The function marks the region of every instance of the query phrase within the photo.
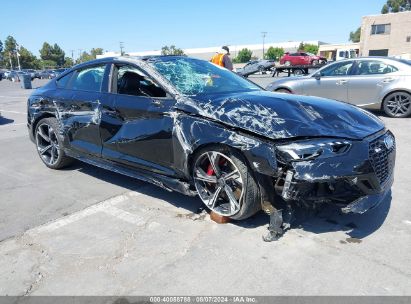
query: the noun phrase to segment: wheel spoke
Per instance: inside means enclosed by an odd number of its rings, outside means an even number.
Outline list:
[[[39,147],[39,153],[42,155],[51,148],[52,148],[52,145],[49,145],[43,148]]]
[[[195,179],[210,183],[217,183],[217,177],[215,176],[207,175],[201,168],[197,168],[195,172]]]
[[[234,212],[240,208],[240,207],[239,203],[235,197],[233,192],[231,188],[227,185],[226,184],[224,189],[226,193],[230,203],[231,212]]]
[[[38,128],[38,132],[37,134],[41,136],[39,137],[42,137],[46,142],[50,142],[50,140],[49,136],[45,134],[43,129],[42,126]]]
[[[219,167],[218,162],[220,158],[220,155],[217,153],[213,152],[209,152],[208,151],[207,156],[212,167],[217,177],[219,177],[221,174],[220,168]]]
[[[231,180],[233,180],[239,184],[242,185],[241,175],[240,174],[238,170],[236,168],[235,170],[224,176],[224,178],[226,181]]]
[[[209,208],[213,209],[214,208],[220,194],[222,189],[223,188],[219,186],[214,193],[211,199],[209,200],[208,204]]]

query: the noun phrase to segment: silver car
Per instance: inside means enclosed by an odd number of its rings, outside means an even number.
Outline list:
[[[266,90],[304,95],[311,95],[338,100],[350,103],[364,108],[382,110],[390,117],[406,117],[411,115],[411,61],[401,59],[377,57],[363,57],[338,61],[328,65],[307,76],[291,77],[280,78],[267,86]]]

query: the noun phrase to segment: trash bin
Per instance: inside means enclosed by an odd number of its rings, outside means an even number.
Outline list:
[[[32,89],[31,76],[32,75],[26,74],[20,74],[19,76],[21,84],[21,88],[26,89]]]

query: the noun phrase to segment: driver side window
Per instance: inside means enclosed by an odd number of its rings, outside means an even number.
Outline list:
[[[144,74],[140,70],[135,67],[127,65],[117,66],[117,81],[114,85],[113,91],[117,92],[117,94],[131,95],[135,96],[156,97],[166,97],[167,95],[165,91],[158,85]]]
[[[331,76],[341,76],[348,75],[353,65],[353,61],[348,61],[350,62],[343,62],[335,64],[325,68],[321,71],[321,76],[326,76],[324,77]]]

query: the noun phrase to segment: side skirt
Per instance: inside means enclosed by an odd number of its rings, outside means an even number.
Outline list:
[[[70,153],[70,151],[65,151],[66,155],[88,164],[117,173],[133,178],[156,185],[170,192],[175,191],[190,196],[196,196],[197,192],[190,189],[190,184],[184,181],[170,177],[158,174],[152,172],[135,169],[130,169],[110,161],[90,156],[86,157],[81,155]]]

